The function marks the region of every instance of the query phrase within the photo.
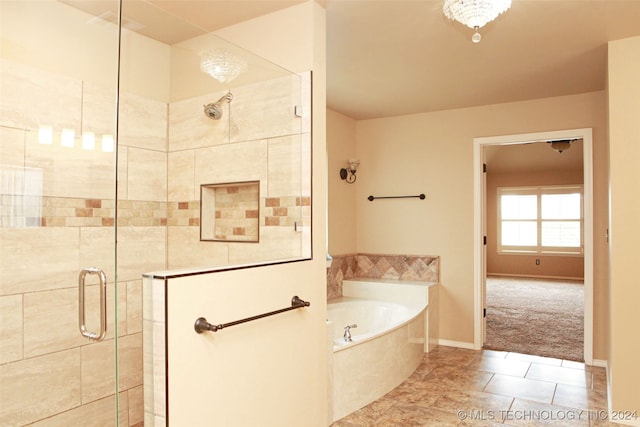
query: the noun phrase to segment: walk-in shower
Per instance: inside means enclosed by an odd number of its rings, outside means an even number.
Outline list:
[[[233,96],[231,92],[229,92],[223,96],[217,101],[214,103],[210,103],[203,106],[205,115],[209,118],[213,120],[218,120],[222,117],[223,113],[222,106],[225,100],[228,104],[233,100]]]

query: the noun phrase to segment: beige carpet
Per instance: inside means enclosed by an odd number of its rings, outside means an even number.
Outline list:
[[[486,291],[487,318],[486,323],[486,339],[485,348],[496,350],[508,351],[578,361],[583,361],[584,319],[584,287],[581,282],[503,277],[488,277]]]

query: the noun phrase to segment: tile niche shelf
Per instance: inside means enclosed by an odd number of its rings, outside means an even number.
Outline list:
[[[259,213],[260,185],[259,181],[247,181],[218,184],[201,184],[201,202],[200,241],[259,242]]]

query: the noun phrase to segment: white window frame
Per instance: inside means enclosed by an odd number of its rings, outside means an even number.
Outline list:
[[[584,255],[584,198],[583,185],[552,185],[550,186],[522,187],[498,187],[497,192],[497,253],[505,255],[522,254],[568,255]],[[542,241],[541,232],[542,234],[541,201],[542,195],[553,194],[571,194],[580,192],[580,243],[579,247],[560,247],[542,246],[541,241]],[[501,201],[503,195],[537,195],[537,218],[530,221],[536,221],[537,237],[537,245],[533,246],[502,246],[502,232]],[[528,221],[530,220],[517,220],[520,221]]]

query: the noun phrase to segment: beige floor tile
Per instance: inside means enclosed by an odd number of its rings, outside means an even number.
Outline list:
[[[589,413],[583,410],[547,404],[521,399],[515,399],[509,411],[501,414],[505,422],[511,425],[518,426],[528,426],[551,425],[556,426],[589,427]]]
[[[398,404],[391,407],[375,425],[384,426],[401,426],[405,427],[416,426],[448,426],[455,425],[462,421],[456,412],[451,412],[415,405]]]
[[[502,359],[505,359],[509,352],[503,351],[490,350],[484,349],[481,354],[485,357],[490,357]]]
[[[603,368],[588,366],[580,363],[515,353],[469,350],[438,346],[434,351],[425,355],[422,363],[414,373],[398,387],[378,400],[334,423],[331,427],[466,426],[533,426],[544,425],[580,427],[585,426],[606,427],[615,424],[609,424],[606,411],[598,410],[606,407],[606,374]],[[504,372],[521,373],[525,365],[533,376],[544,380],[507,375]],[[591,388],[560,383],[556,381],[574,382],[589,381]],[[477,388],[485,383],[484,389]],[[461,365],[452,362],[468,363]]]
[[[561,366],[569,368],[580,369],[585,369],[585,364],[581,362],[572,361],[568,360],[563,360]]]
[[[481,356],[473,361],[469,366],[470,369],[475,369],[483,371],[519,377],[524,377],[527,373],[532,363],[525,361],[503,359],[490,356]]]
[[[553,400],[553,403],[557,405],[583,409],[594,409],[594,410],[607,408],[607,397],[606,392],[598,391],[576,386],[562,384],[558,384],[556,390]]]
[[[508,411],[514,399],[510,396],[506,396],[469,390],[449,390],[435,400],[433,407],[442,410],[449,412],[464,411],[469,415],[474,413],[497,414]],[[487,420],[494,421],[496,417],[487,416],[479,418]]]
[[[542,364],[561,366],[562,364],[562,360],[558,359],[540,356],[519,353],[509,352],[506,357],[507,360],[516,360],[532,362]]]
[[[535,380],[524,378],[513,377],[499,374],[495,374],[484,390],[485,392],[509,396],[537,401],[543,403],[551,403],[554,395],[556,384],[548,382]]]
[[[441,366],[431,371],[423,380],[451,389],[462,389],[482,391],[495,374],[492,373],[474,370],[462,369],[459,367],[445,366]]]
[[[580,369],[576,369],[559,366],[547,365],[535,363],[532,363],[530,368],[526,374],[526,378],[571,385],[588,388],[591,387],[591,374]]]

